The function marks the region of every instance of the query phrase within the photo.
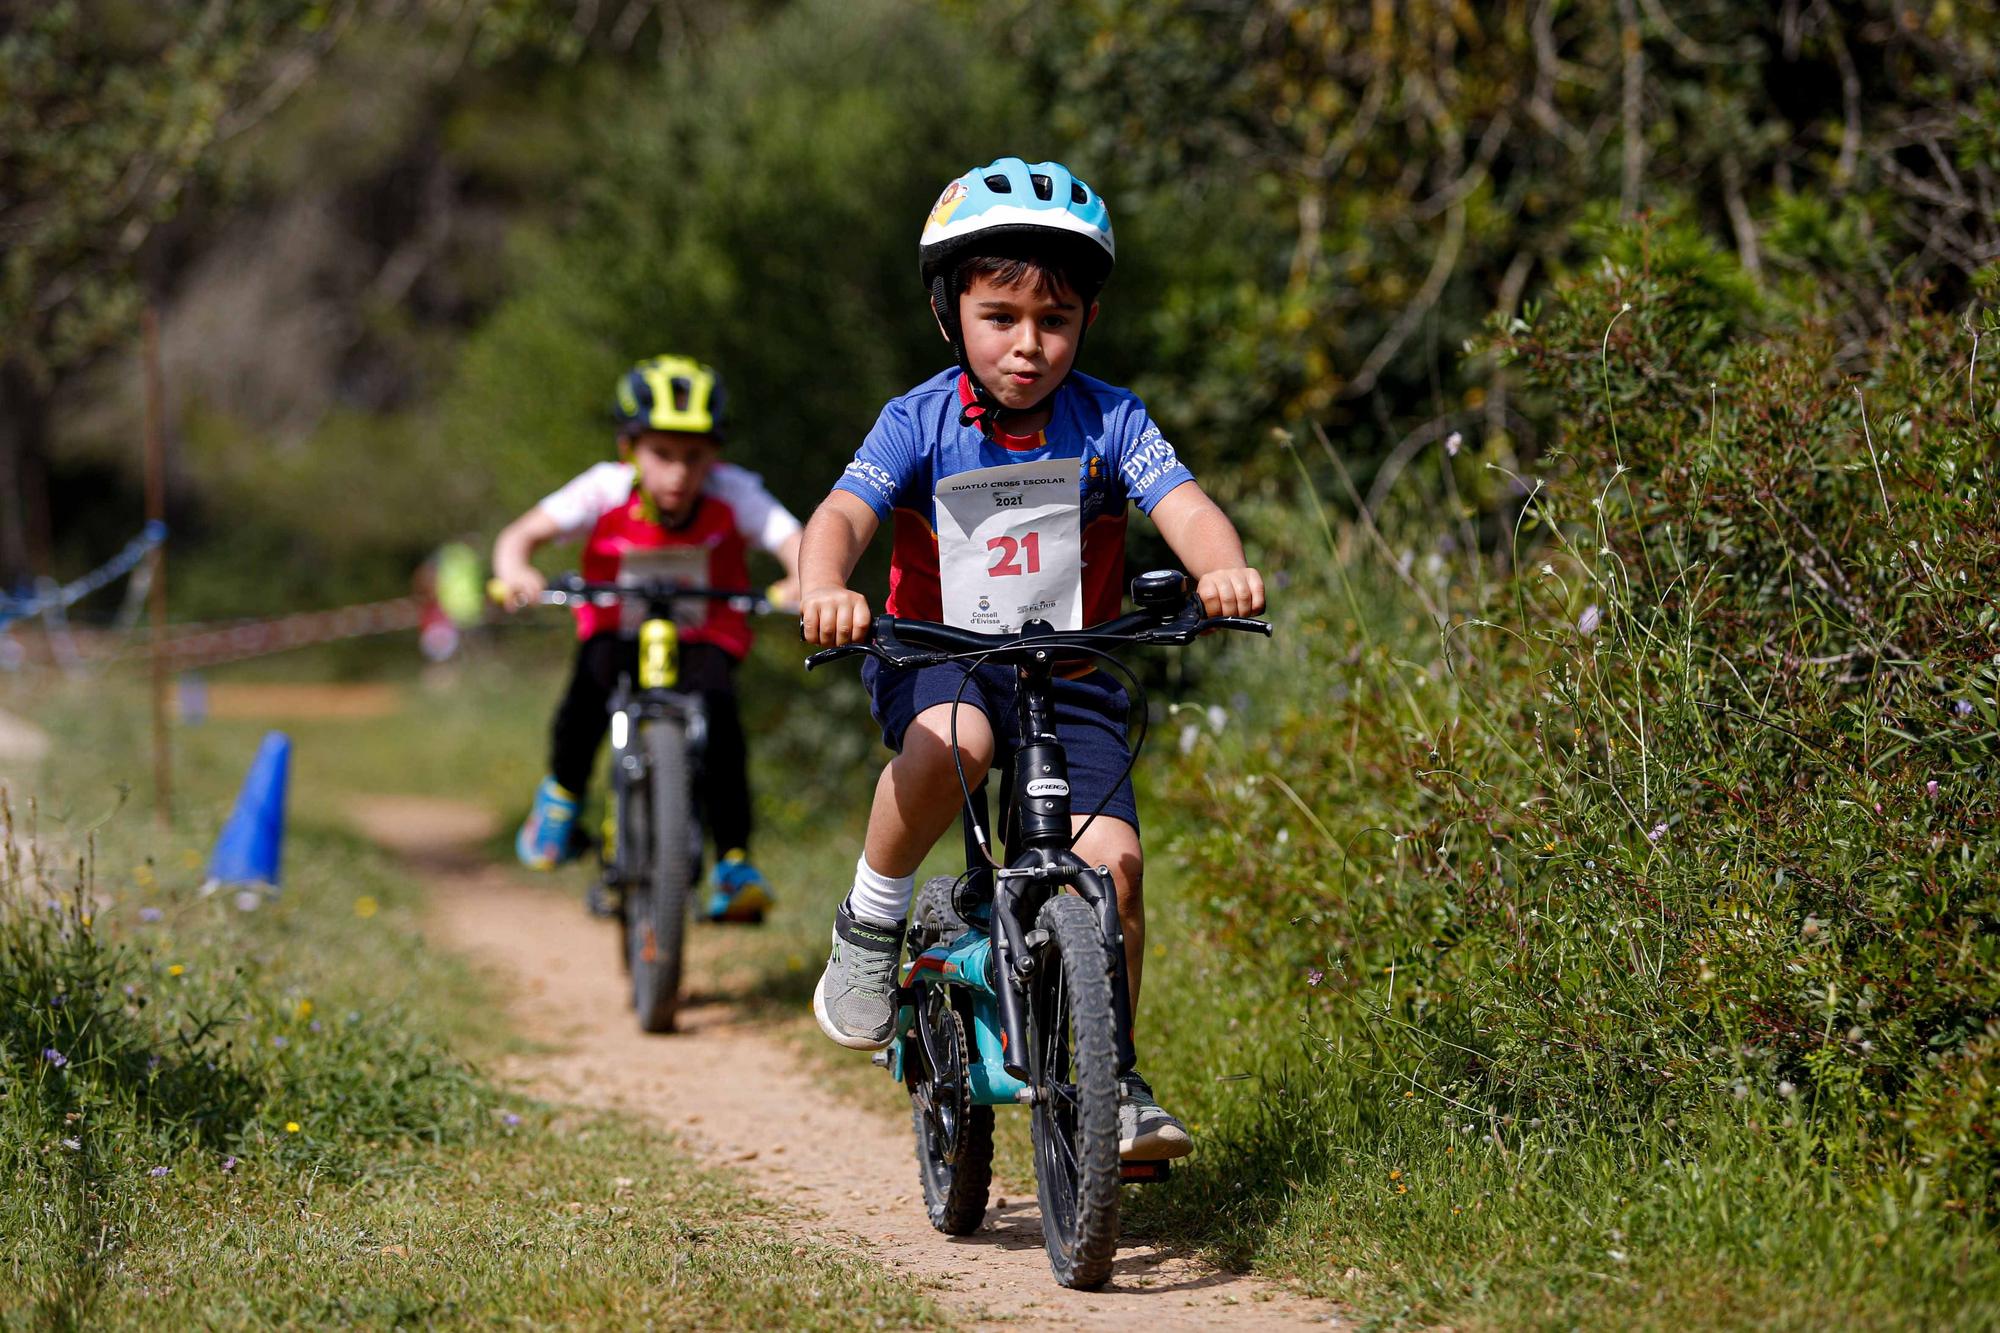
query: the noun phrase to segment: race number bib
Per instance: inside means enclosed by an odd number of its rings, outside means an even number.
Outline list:
[[[709,574],[709,551],[704,547],[680,546],[676,547],[629,549],[620,554],[617,581],[620,585],[633,586],[651,582],[666,582],[695,587],[707,587]],[[705,599],[687,598],[673,601],[671,611],[673,620],[685,629],[700,626],[706,619],[709,604]],[[637,627],[647,614],[646,604],[637,598],[621,599],[621,625],[627,635],[637,633]]]
[[[944,622],[961,628],[990,633],[1016,632],[1027,619],[1044,619],[1060,630],[1081,629],[1081,554],[1078,464],[1074,458],[999,466],[954,475],[939,482],[935,495]]]

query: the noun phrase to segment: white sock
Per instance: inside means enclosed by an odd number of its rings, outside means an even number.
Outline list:
[[[897,877],[883,875],[869,866],[864,855],[857,860],[854,883],[845,903],[850,915],[859,920],[881,925],[893,923],[900,926],[906,916],[914,884],[914,874]]]

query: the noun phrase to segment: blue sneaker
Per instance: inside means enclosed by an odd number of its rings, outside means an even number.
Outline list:
[[[712,885],[705,913],[707,919],[713,922],[760,923],[773,900],[764,878],[740,848],[729,852],[716,864],[711,879]]]
[[[571,841],[579,806],[578,798],[563,788],[551,776],[538,785],[532,807],[516,837],[517,857],[523,865],[531,869],[546,871],[573,859],[575,852]]]

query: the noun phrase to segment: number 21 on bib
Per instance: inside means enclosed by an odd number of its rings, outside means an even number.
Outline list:
[[[1015,632],[1029,619],[1044,619],[1060,631],[1081,629],[1081,553],[1078,461],[1071,458],[999,466],[954,475],[939,482],[935,492],[943,619],[954,626],[987,633]]]

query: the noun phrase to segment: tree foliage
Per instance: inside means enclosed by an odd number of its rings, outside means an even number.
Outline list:
[[[42,379],[131,329],[137,306],[138,257],[156,226],[170,216],[216,147],[243,132],[299,85],[345,27],[355,7],[300,0],[206,6],[192,17],[136,5],[59,3],[30,8],[0,39],[0,237],[7,255],[0,277],[0,358],[21,361]]]
[[[1082,170],[1103,173],[1121,224],[1141,243],[1168,247],[1179,275],[1159,316],[1160,371],[1149,386],[1171,411],[1228,428],[1289,414],[1362,422],[1360,399],[1381,415],[1478,411],[1491,433],[1508,426],[1509,408],[1455,352],[1492,309],[1509,310],[1592,251],[1590,231],[1643,210],[1688,220],[1733,245],[1750,280],[1772,297],[1826,306],[1851,344],[1885,329],[1884,289],[1932,284],[1947,307],[1965,298],[1971,273],[2000,256],[2000,16],[1992,7],[1822,0],[1670,6],[1662,0],[1508,0],[1500,5],[1272,0],[1193,5],[1167,0],[1018,0],[996,25],[1041,72],[1059,129],[1075,138]]]
[[[617,372],[639,357],[672,350],[712,361],[724,373],[734,406],[730,456],[761,472],[794,504],[816,502],[885,399],[949,361],[916,277],[915,242],[927,206],[964,164],[1023,146],[1028,110],[1004,67],[982,59],[973,35],[929,13],[893,4],[802,0],[767,24],[747,26],[694,59],[677,60],[604,112],[595,129],[592,171],[559,231],[523,237],[511,257],[518,287],[471,343],[438,427],[451,449],[489,483],[485,504],[521,508],[610,450],[609,392]]]

